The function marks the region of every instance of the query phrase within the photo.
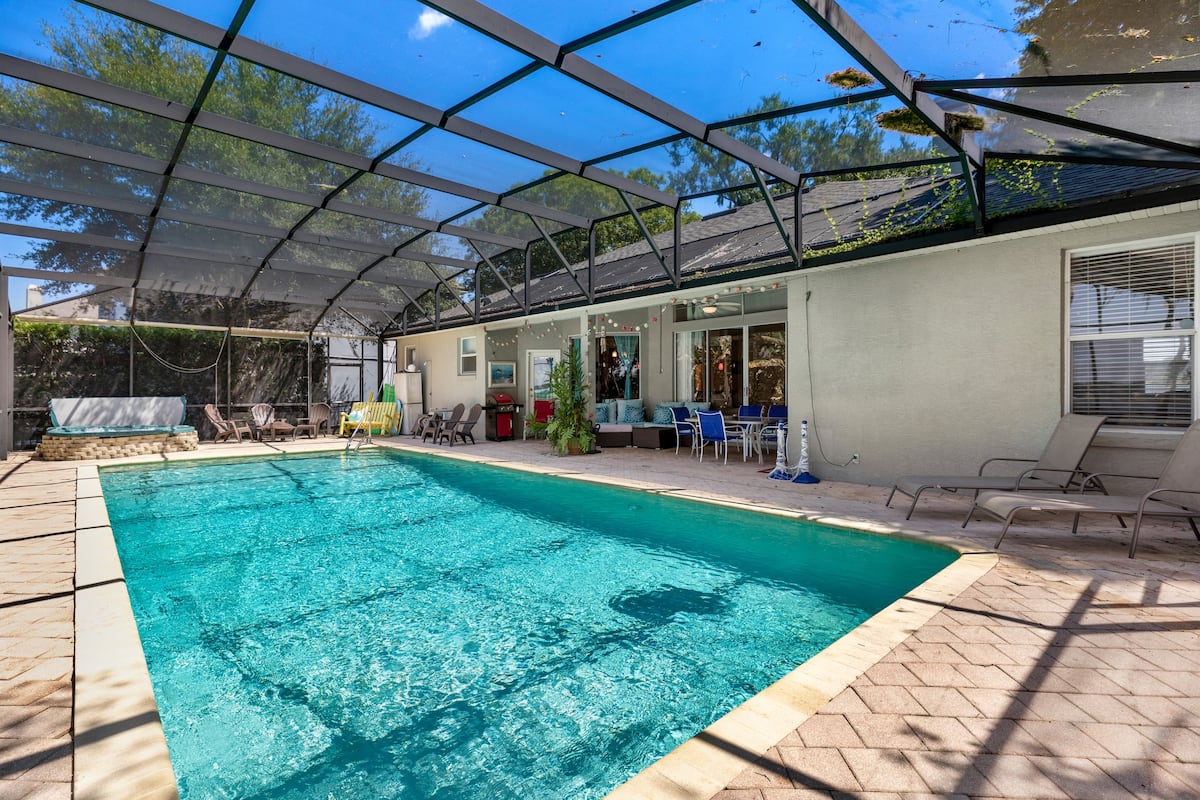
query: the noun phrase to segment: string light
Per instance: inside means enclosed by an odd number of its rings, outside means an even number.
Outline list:
[[[648,331],[652,324],[660,323],[660,316],[651,316],[649,322],[630,325],[618,324],[613,316],[601,313],[587,318],[587,329],[590,334],[606,336],[610,328],[624,332],[633,332]],[[538,335],[564,336],[558,320],[553,320],[546,323],[535,323],[526,318],[511,337],[499,339],[489,334],[489,340],[493,346],[515,345],[519,343],[522,335],[544,325],[546,329]],[[721,294],[717,292],[691,301],[673,297],[658,306],[660,315],[665,315],[668,305],[673,307],[682,304],[713,304],[719,301]],[[725,295],[757,292],[762,293],[767,291],[780,289],[782,284],[776,281],[769,284],[753,285],[734,285],[726,287]]]

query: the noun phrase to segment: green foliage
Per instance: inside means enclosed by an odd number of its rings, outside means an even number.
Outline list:
[[[1061,163],[1054,163],[1026,160],[1008,160],[992,159],[989,163],[989,175],[996,184],[1006,190],[1001,201],[994,200],[989,206],[989,217],[996,218],[1013,215],[1028,211],[1045,210],[1065,207],[1059,176],[1065,165]]]
[[[834,236],[835,243],[818,249],[805,245],[804,257],[845,253],[890,241],[963,225],[973,218],[972,208],[961,178],[953,173],[947,165],[935,167],[928,173],[905,178],[897,197],[885,211],[871,214],[873,194],[877,189],[864,181],[861,185],[861,211],[852,218],[853,225],[847,230],[840,229],[830,209],[823,209]],[[931,204],[910,205],[909,199],[912,192],[930,190],[934,198]]]
[[[905,106],[880,113],[875,116],[875,122],[881,128],[915,136],[933,136],[936,132],[914,111],[910,107]]]
[[[310,368],[318,385],[327,368],[327,344],[320,339],[313,342],[311,367],[307,366],[307,343],[303,340],[232,337],[226,342],[223,332],[138,326],[135,338],[128,327],[79,326],[14,319],[15,406],[22,407],[44,407],[52,397],[79,396],[117,397],[130,395],[130,348],[133,352],[133,396],[185,396],[190,404],[226,401],[227,361],[232,357],[232,402],[239,405],[260,402],[303,404],[307,402],[307,375]]]
[[[67,10],[63,23],[44,30],[51,66],[189,106],[195,102],[212,59],[213,52],[157,30],[110,15],[89,15]],[[353,152],[375,156],[389,144],[377,141],[378,127],[363,104],[280,73],[231,57],[227,58],[206,100],[205,110]],[[179,123],[22,81],[4,80],[0,82],[0,116],[17,126],[111,149],[163,159],[170,157],[185,129]],[[215,173],[319,195],[329,191],[354,173],[347,168],[196,127],[192,129],[183,148],[182,162]],[[74,191],[94,192],[112,200],[151,206],[159,194],[160,176],[26,147],[0,145],[0,168],[11,177]],[[146,236],[147,218],[135,214],[10,194],[0,197],[0,212],[12,220],[139,243]],[[289,229],[309,210],[305,206],[173,178],[168,191],[175,205],[200,216]],[[51,271],[135,276],[137,255],[91,245],[38,241],[21,256],[37,267]],[[391,179],[357,180],[343,197],[352,202],[398,213],[419,214],[426,204],[426,191]],[[216,301],[208,296],[138,291],[136,305],[138,318],[193,322],[214,313],[229,314],[232,303],[215,312]],[[350,214],[322,214],[321,233],[398,245],[406,242],[413,232]],[[193,283],[231,288],[235,298],[245,289],[245,273],[196,262]],[[174,242],[195,248],[200,259],[217,243],[212,231],[204,227],[159,221],[159,226],[171,226]],[[259,327],[288,327],[289,306],[274,302],[269,310],[255,309]],[[308,278],[281,271],[272,290],[279,293],[298,288]],[[47,299],[68,293],[64,284],[48,284]],[[395,303],[405,301],[396,289]]]
[[[14,406],[19,407],[44,408],[52,397],[91,396],[128,396],[130,335],[127,327],[73,326],[54,323],[31,322],[15,319],[13,323],[14,369]]]
[[[827,74],[824,79],[830,85],[846,91],[862,88],[875,84],[876,80],[872,75],[854,67],[850,67]]]
[[[595,442],[593,427],[587,408],[589,394],[580,357],[572,350],[569,355],[557,362],[551,369],[548,375],[550,394],[554,401],[554,414],[546,423],[530,423],[531,429],[538,434],[543,432],[560,455],[566,455],[571,444],[584,453],[590,452]]]

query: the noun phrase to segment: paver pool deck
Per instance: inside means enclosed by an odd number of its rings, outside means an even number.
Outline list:
[[[1066,521],[1047,518],[1013,528],[998,555],[990,551],[999,525],[983,519],[960,531],[967,500],[947,495],[930,498],[907,523],[902,511],[884,507],[889,488],[825,482],[811,486],[768,480],[756,463],[705,464],[675,452],[625,449],[560,460],[541,442],[491,442],[448,448],[402,438],[378,441],[522,468],[791,513],[828,522],[957,544],[967,557],[613,793],[613,798],[724,800],[808,800],[812,798],[1177,798],[1200,797],[1200,546],[1184,523],[1146,527],[1136,560],[1124,557],[1128,534],[1104,518],[1089,519],[1075,536]],[[120,626],[129,605],[107,531],[94,462],[44,462],[16,453],[0,464],[0,799],[174,797],[174,785],[136,636]],[[313,441],[203,445],[196,454],[174,454],[168,459],[342,448],[337,439]]]

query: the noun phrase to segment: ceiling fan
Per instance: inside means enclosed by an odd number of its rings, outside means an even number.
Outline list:
[[[730,313],[731,312],[739,312],[742,308],[742,300],[740,295],[738,296],[722,298],[718,296],[707,297],[694,301],[696,308],[702,313],[706,315],[714,315],[720,312]]]

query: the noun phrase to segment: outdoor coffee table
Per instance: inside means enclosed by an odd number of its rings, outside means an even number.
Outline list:
[[[261,439],[265,439],[270,434],[271,441],[275,441],[282,435],[294,439],[296,428],[291,424],[285,421],[275,421],[263,426],[259,429]]]

